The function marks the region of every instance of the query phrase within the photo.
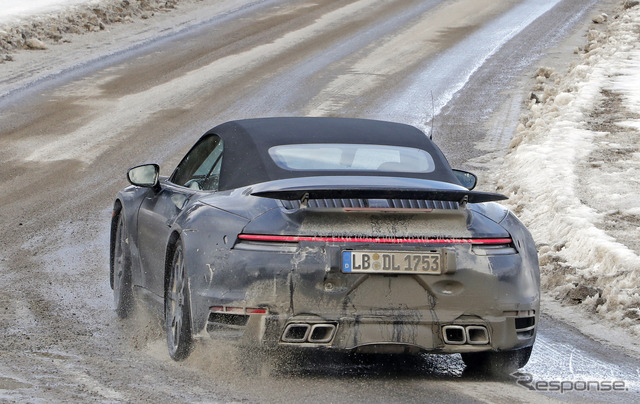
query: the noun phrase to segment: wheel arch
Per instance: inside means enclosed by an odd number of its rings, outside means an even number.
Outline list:
[[[117,229],[117,225],[123,210],[123,206],[122,202],[118,198],[114,203],[112,214],[110,230],[110,264],[110,272],[109,277],[112,290],[114,286],[113,282],[114,260],[115,249],[115,245]]]
[[[181,241],[181,237],[178,231],[173,231],[170,236],[168,240],[165,256],[164,274],[163,281],[163,288],[165,295],[167,289],[170,278],[170,274],[173,257],[177,243]]]

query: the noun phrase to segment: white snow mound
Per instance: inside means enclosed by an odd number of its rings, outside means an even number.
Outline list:
[[[511,197],[507,203],[530,229],[539,248],[543,288],[565,303],[578,304],[590,313],[595,313],[640,335],[640,200],[637,196],[640,191],[640,116],[636,113],[640,107],[640,7],[625,10],[624,15],[589,31],[589,43],[581,56],[583,61],[562,76],[541,68],[537,74],[536,100],[532,100],[528,111],[523,116],[501,167],[496,169],[495,181],[497,189]]]

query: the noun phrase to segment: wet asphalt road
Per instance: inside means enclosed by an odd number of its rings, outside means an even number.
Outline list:
[[[177,36],[81,67],[54,82],[44,82],[0,100],[0,154],[2,158],[0,207],[0,318],[4,335],[0,343],[0,401],[283,402],[425,402],[638,401],[640,361],[589,339],[563,323],[544,316],[531,361],[520,376],[491,381],[465,371],[459,356],[426,356],[412,358],[365,360],[339,355],[282,356],[260,360],[223,343],[210,341],[201,344],[187,362],[178,364],[170,361],[157,320],[143,309],[130,321],[120,322],[113,311],[108,280],[108,225],[113,194],[125,184],[125,168],[148,161],[159,162],[166,175],[201,133],[220,122],[237,118],[280,115],[323,115],[377,118],[409,123],[429,131],[433,122],[435,139],[455,167],[474,168],[474,159],[505,148],[517,119],[528,78],[548,52],[584,27],[597,1],[569,0],[503,1],[343,1],[255,1]],[[582,391],[578,380],[623,381],[622,391]],[[545,391],[544,382],[569,380],[564,392]]]

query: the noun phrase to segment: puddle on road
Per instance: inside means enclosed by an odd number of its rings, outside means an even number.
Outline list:
[[[447,355],[427,354],[411,356],[369,355],[354,355],[330,352],[310,352],[257,350],[242,348],[230,342],[204,339],[198,342],[195,350],[185,362],[175,363],[181,369],[214,376],[216,381],[238,391],[256,391],[261,399],[268,399],[274,392],[294,389],[302,383],[308,391],[323,392],[328,382],[336,392],[351,391],[355,385],[388,384],[411,386],[419,383],[430,388],[471,389],[479,396],[491,400],[508,397],[524,397],[537,400],[547,397],[564,401],[585,400],[592,402],[624,401],[632,402],[640,390],[640,367],[633,359],[623,355],[619,359],[614,352],[572,330],[564,329],[562,325],[549,324],[552,320],[545,320],[546,327],[540,331],[530,363],[517,374],[494,378],[467,371],[459,355]],[[168,356],[165,339],[156,337],[148,342],[144,350],[146,354],[168,364],[175,364]],[[565,381],[562,393],[549,385],[556,381]],[[521,384],[522,374],[531,377],[529,385]],[[615,380],[625,384],[613,388]],[[592,381],[588,385],[582,381]]]
[[[356,355],[338,352],[319,351],[267,350],[244,348],[227,341],[205,339],[197,343],[194,351],[183,364],[205,371],[229,382],[237,383],[238,376],[251,374],[266,383],[270,383],[298,378],[307,380],[333,378],[340,379],[351,378],[355,379],[390,378],[397,380],[421,379],[450,380],[476,378],[478,377],[464,372],[465,366],[458,355],[384,355],[364,354]],[[145,350],[147,354],[159,360],[172,362],[167,352],[166,339],[156,339],[148,342]],[[252,378],[251,383],[257,383],[256,378]]]
[[[611,400],[622,401],[627,397],[637,399],[640,388],[640,361],[617,351],[611,349],[583,335],[565,324],[547,317],[543,317],[531,358],[527,366],[520,370],[520,376],[514,375],[514,379],[520,386],[560,398],[587,398],[591,401],[606,402]]]

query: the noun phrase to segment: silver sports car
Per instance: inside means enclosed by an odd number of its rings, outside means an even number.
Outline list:
[[[472,190],[477,178],[471,173],[452,169],[437,146],[420,130],[404,124],[370,120],[335,118],[267,118],[232,121],[216,126],[201,137],[167,179],[159,176],[159,165],[145,164],[128,171],[130,185],[116,195],[111,230],[111,280],[117,314],[123,318],[132,313],[134,298],[158,308],[164,317],[169,353],[174,360],[187,358],[196,339],[209,335],[264,347],[291,347],[377,353],[460,353],[467,366],[490,371],[512,371],[527,364],[535,338],[539,315],[539,270],[536,250],[531,235],[511,212],[493,201],[505,199],[503,195]]]

